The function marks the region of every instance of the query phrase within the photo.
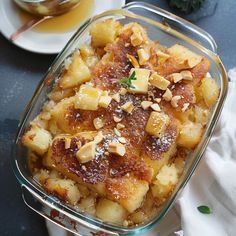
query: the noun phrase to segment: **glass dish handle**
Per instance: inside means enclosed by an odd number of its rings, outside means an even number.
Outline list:
[[[119,234],[112,232],[99,229],[100,228],[96,229],[88,226],[90,225],[86,222],[80,222],[80,224],[78,224],[78,218],[74,219],[64,214],[55,206],[48,205],[49,203],[45,201],[42,200],[40,196],[24,185],[21,186],[22,192],[22,197],[24,202],[29,208],[45,218],[46,219],[60,227],[76,235],[81,236],[119,236]]]
[[[184,29],[184,34],[190,38],[194,39],[196,41],[206,48],[210,50],[214,53],[217,54],[217,45],[215,41],[211,35],[207,32],[199,27],[186,20],[175,15],[167,11],[160,8],[144,2],[131,2],[123,7],[123,9],[131,11],[131,12],[135,12],[135,8],[139,9],[142,8],[152,13],[153,13],[160,18],[162,18],[163,23],[167,23],[170,27],[175,29],[178,31],[179,28],[182,32]],[[152,18],[152,16],[148,14],[148,17]],[[140,16],[140,11],[139,14]]]

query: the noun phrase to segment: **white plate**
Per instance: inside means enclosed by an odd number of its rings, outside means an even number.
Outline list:
[[[12,43],[26,50],[38,53],[47,54],[52,54],[60,52],[63,48],[67,42],[75,32],[76,30],[65,32],[61,32],[57,33],[53,32],[38,32],[30,30],[21,35],[21,36]],[[10,38],[11,34],[17,30],[21,25],[22,27],[22,22],[18,13],[19,12],[12,0],[0,0],[0,30],[3,35],[8,39]],[[95,4],[93,10],[94,8],[92,15],[95,15],[109,9],[115,8],[119,8],[125,4],[125,0],[95,0]]]

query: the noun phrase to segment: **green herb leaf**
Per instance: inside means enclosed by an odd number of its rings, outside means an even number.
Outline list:
[[[128,86],[128,88],[135,88],[132,84],[132,80],[137,80],[135,71],[133,71],[131,75],[129,77],[125,77],[119,80],[118,82],[121,84]]]
[[[204,214],[211,214],[212,212],[212,211],[208,206],[202,205],[196,208],[200,211],[198,212],[200,212]]]

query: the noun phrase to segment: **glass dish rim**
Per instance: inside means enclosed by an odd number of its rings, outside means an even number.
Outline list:
[[[73,43],[73,39],[86,29],[90,24],[106,16],[114,16],[117,14],[117,10],[110,10],[93,17],[82,25],[73,36],[59,55],[57,56],[45,75],[39,83],[20,120],[17,133],[13,147],[12,159],[13,161],[13,169],[17,178],[21,185],[28,189],[33,194],[38,198],[46,197],[50,201],[44,200],[44,204],[52,208],[57,208],[57,210],[69,217],[74,218],[77,222],[82,223],[86,222],[91,227],[102,228],[103,231],[114,231],[120,233],[140,233],[149,229],[154,225],[161,221],[172,205],[175,201],[179,192],[182,190],[195,170],[209,141],[217,121],[220,115],[226,95],[228,82],[227,75],[223,65],[219,57],[216,53],[217,46],[212,37],[207,33],[196,26],[171,13],[147,3],[137,2],[132,2],[124,6],[122,10],[118,10],[119,14],[122,15],[132,14],[132,16],[136,15],[136,17],[150,20],[151,19],[125,11],[133,8],[141,7],[148,11],[151,11],[159,15],[163,15],[166,17],[174,18],[186,24],[194,29],[194,31],[198,30],[203,33],[207,34],[206,37],[209,37],[209,41],[212,47],[213,52],[198,43],[187,36],[177,31],[177,35],[182,34],[183,38],[195,46],[196,46],[202,50],[212,58],[219,66],[222,72],[222,83],[221,94],[216,108],[209,126],[205,133],[207,133],[206,137],[198,153],[196,153],[197,159],[193,167],[189,168],[190,172],[185,177],[183,181],[180,185],[175,195],[164,204],[166,207],[163,206],[161,212],[155,217],[148,222],[142,225],[130,228],[114,225],[107,223],[102,223],[98,219],[87,216],[83,216],[83,214],[78,212],[76,213],[69,208],[64,204],[60,202],[54,202],[55,200],[51,198],[48,194],[40,189],[35,185],[27,180],[27,179],[21,172],[16,159],[15,158],[15,151],[21,130],[24,126],[26,119],[30,113],[31,109],[46,81],[45,80],[53,68],[57,63],[59,58],[63,56],[63,54]],[[159,24],[159,27],[163,27],[162,29],[166,30],[166,26]]]

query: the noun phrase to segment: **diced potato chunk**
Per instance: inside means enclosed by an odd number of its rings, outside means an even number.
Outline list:
[[[92,44],[94,47],[102,47],[106,46],[107,43],[111,43],[114,42],[120,28],[120,23],[111,19],[109,19],[104,21],[98,22],[92,25],[90,31],[91,36]]]
[[[94,215],[96,211],[95,206],[95,200],[94,198],[90,196],[91,197],[87,197],[81,200],[79,206],[81,210],[92,215]]]
[[[113,97],[108,96],[104,96],[102,95],[99,100],[99,106],[105,108],[106,108],[110,105],[112,98]]]
[[[115,154],[119,156],[124,156],[126,152],[125,146],[123,144],[119,143],[112,142],[110,143],[109,144],[108,151],[111,153]]]
[[[127,214],[125,209],[119,204],[116,202],[106,199],[100,199],[96,207],[96,215],[104,221],[106,222],[117,223],[122,223],[125,219]]]
[[[193,148],[198,144],[200,140],[202,135],[203,129],[202,125],[198,123],[188,122],[186,123],[184,123],[180,129],[180,133],[177,141],[179,145],[188,148]]]
[[[76,97],[75,106],[76,110],[78,108],[84,110],[97,110],[98,108],[99,100],[102,92],[100,91],[102,90],[86,85],[81,85],[79,92],[75,95]]]
[[[194,114],[195,122],[198,123],[202,123],[200,124],[205,125],[207,123],[209,114],[209,110],[200,106],[195,106],[194,109]]]
[[[67,179],[62,179],[52,178],[48,178],[44,184],[45,189],[49,192],[58,196],[65,201],[69,202],[70,204],[74,205],[79,201],[80,197],[80,193],[77,187],[74,182],[74,181]]]
[[[155,177],[159,171],[163,166],[167,164],[171,157],[173,157],[176,151],[176,145],[177,144],[173,143],[167,152],[164,152],[159,159],[154,160],[150,159],[150,157],[145,154],[142,154],[142,158],[144,159],[145,163],[153,169],[153,176]]]
[[[70,133],[73,129],[72,125],[70,123],[66,118],[68,111],[69,113],[69,108],[70,108],[74,107],[75,97],[75,96],[72,97],[63,99],[58,103],[54,107],[51,112],[52,118],[49,124],[50,130],[51,132],[56,133],[58,128],[66,132]],[[55,131],[55,132],[53,131],[54,129]]]
[[[201,88],[203,97],[205,102],[208,107],[210,107],[215,104],[218,98],[219,94],[219,88],[215,81],[211,78],[207,77],[202,80]]]
[[[138,50],[137,51],[139,59],[139,63],[140,65],[144,65],[148,60],[150,56],[148,52],[146,51],[148,50],[146,50],[142,48]]]
[[[128,197],[123,199],[122,198],[118,200],[119,203],[131,213],[133,212],[140,207],[147,192],[149,188],[149,186],[147,182],[145,181],[138,180],[134,181],[127,181],[127,185],[124,187],[130,190],[128,191],[130,192]]]
[[[134,88],[129,88],[129,92],[134,93],[140,94],[144,94],[148,92],[148,83],[150,72],[151,71],[147,69],[133,68],[130,72],[130,76],[135,70],[135,74],[136,80],[132,80],[132,86],[133,84]]]
[[[164,133],[165,129],[169,123],[170,121],[170,120],[169,116],[163,113],[153,111],[150,115],[145,129],[147,133],[154,136],[159,137]]]
[[[84,145],[77,151],[76,155],[78,159],[81,163],[85,163],[94,159],[95,158],[96,144],[95,142],[89,142]]]
[[[22,143],[26,146],[33,151],[37,152],[37,153],[42,155],[43,154],[47,151],[52,140],[51,134],[46,130],[34,124],[32,124],[30,128],[31,129],[27,131],[22,138]]]
[[[68,69],[64,75],[63,75],[59,81],[59,86],[64,89],[70,88],[76,86],[85,82],[89,81],[91,77],[91,74],[89,69],[82,59],[79,53],[75,53],[75,55],[74,55],[71,63],[68,68]]]
[[[167,165],[163,166],[160,171],[156,177],[156,181],[154,181],[154,185],[151,188],[153,196],[161,200],[165,199],[171,192],[178,181],[178,171],[174,164],[169,165],[171,166]]]
[[[179,64],[183,64],[184,65],[188,68],[192,68],[201,62],[202,58],[203,57],[193,52],[187,48],[179,44],[176,44],[169,48],[168,49],[168,53],[173,57],[174,57]]]
[[[170,83],[170,81],[169,81],[163,77],[159,75],[156,72],[152,74],[149,80],[150,84],[157,88],[162,90],[166,90]]]

